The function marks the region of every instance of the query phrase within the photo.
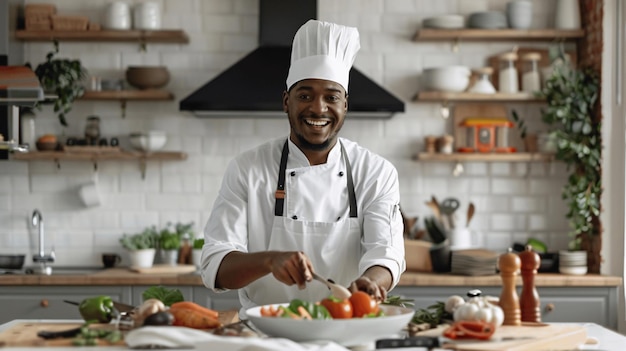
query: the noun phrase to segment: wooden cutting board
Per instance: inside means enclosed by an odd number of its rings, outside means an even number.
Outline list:
[[[567,324],[548,324],[538,323],[536,324],[526,323],[521,326],[502,326],[498,328],[490,340],[486,341],[470,340],[457,340],[445,339],[443,347],[459,351],[530,351],[553,350],[573,350],[584,344],[587,339],[587,333],[585,327],[577,325]],[[441,336],[446,327],[441,327],[421,332],[417,335],[423,336]]]
[[[148,268],[134,267],[130,267],[131,271],[143,274],[180,274],[191,273],[196,271],[196,265],[174,265],[158,264]]]
[[[65,338],[46,340],[37,336],[38,331],[62,331],[80,327],[82,324],[78,322],[56,322],[52,321],[46,322],[41,322],[35,321],[33,322],[21,322],[17,323],[8,329],[0,333],[0,349],[4,347],[72,347],[72,338]],[[221,311],[219,314],[219,320],[224,325],[230,324],[238,321],[238,311]],[[125,345],[124,340],[114,344],[108,343],[100,338],[97,346],[114,346]],[[113,324],[91,324],[92,328],[104,329],[113,328]]]

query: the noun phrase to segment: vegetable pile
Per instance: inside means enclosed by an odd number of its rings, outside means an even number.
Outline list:
[[[268,317],[279,317],[297,319],[337,319],[378,317],[383,315],[378,305],[378,302],[365,292],[358,291],[351,294],[349,299],[341,300],[331,296],[316,303],[295,299],[290,302],[288,306],[280,306],[276,307],[275,305],[263,306],[260,310],[261,316]]]

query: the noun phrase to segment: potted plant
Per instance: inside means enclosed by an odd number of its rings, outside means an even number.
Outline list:
[[[58,116],[60,123],[64,126],[68,126],[65,116],[72,109],[72,105],[75,99],[83,95],[84,92],[83,81],[88,71],[81,65],[80,60],[60,59],[54,58],[59,52],[59,46],[58,41],[54,40],[54,51],[50,52],[46,55],[46,61],[38,65],[34,71],[38,78],[45,93],[56,95],[55,100],[47,100],[43,103],[50,103],[54,104],[54,111]],[[30,63],[26,63],[27,67],[31,67]],[[37,104],[37,108],[41,108],[40,104]]]
[[[176,265],[177,263],[179,250],[181,246],[181,237],[175,229],[172,229],[172,224],[168,222],[168,224],[161,230],[159,234],[159,238],[160,256],[163,263],[170,265]]]
[[[204,238],[197,238],[193,240],[193,245],[192,256],[193,264],[198,268],[199,268],[201,264],[201,260],[202,250],[204,243]]]
[[[555,158],[566,163],[570,174],[562,190],[562,196],[568,205],[567,217],[572,229],[570,234],[573,238],[569,245],[569,250],[583,250],[587,252],[587,264],[589,273],[600,273],[601,256],[600,198],[602,193],[601,176],[601,125],[596,104],[599,91],[598,74],[589,68],[573,69],[565,65],[555,65],[541,92],[541,96],[546,99],[548,106],[542,113],[542,120],[551,127],[550,137],[556,145]]]
[[[131,266],[142,268],[148,268],[153,265],[156,249],[157,240],[158,234],[155,226],[144,229],[141,233],[133,234],[134,235],[124,234],[120,239],[120,243],[125,249],[129,251]]]
[[[538,138],[537,134],[527,134],[527,126],[523,118],[522,119],[514,108],[512,114],[513,119],[517,126],[520,134],[520,137],[524,143],[525,151],[530,153],[537,152],[539,148],[538,147]]]

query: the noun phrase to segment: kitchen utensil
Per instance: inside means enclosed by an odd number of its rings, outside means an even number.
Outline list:
[[[26,255],[22,254],[3,254],[1,255],[0,256],[0,269],[22,269],[25,259]]]
[[[475,211],[475,204],[474,206],[473,202],[470,202],[468,206],[467,214],[466,227],[470,228],[469,227],[469,225],[474,215]]]
[[[270,305],[247,308],[246,314],[254,326],[262,332],[270,336],[285,338],[299,342],[322,340],[329,340],[345,346],[365,345],[378,339],[392,337],[401,332],[412,318],[415,312],[413,309],[390,305],[380,305],[380,309],[385,315],[381,317],[320,320],[296,320],[288,318],[263,317],[260,312],[261,308],[268,308]],[[272,305],[276,307],[289,305],[285,303]]]
[[[447,198],[441,203],[440,208],[443,216],[447,222],[448,226],[448,229],[455,229],[455,219],[454,215],[455,211],[459,208],[460,204],[459,200],[455,198]]]
[[[313,272],[313,278],[318,281],[326,285],[330,290],[332,295],[336,298],[341,300],[348,299],[352,295],[350,291],[346,288],[338,284],[329,281],[323,278],[316,273]]]
[[[375,343],[376,349],[398,348],[415,347],[421,347],[429,349],[435,348],[440,346],[438,337],[427,337],[413,336],[415,337],[401,338],[394,338],[378,339]]]

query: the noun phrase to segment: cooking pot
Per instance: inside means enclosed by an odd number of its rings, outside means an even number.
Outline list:
[[[19,255],[0,255],[0,269],[21,269],[23,266],[25,259],[26,255],[22,254],[17,254]]]

